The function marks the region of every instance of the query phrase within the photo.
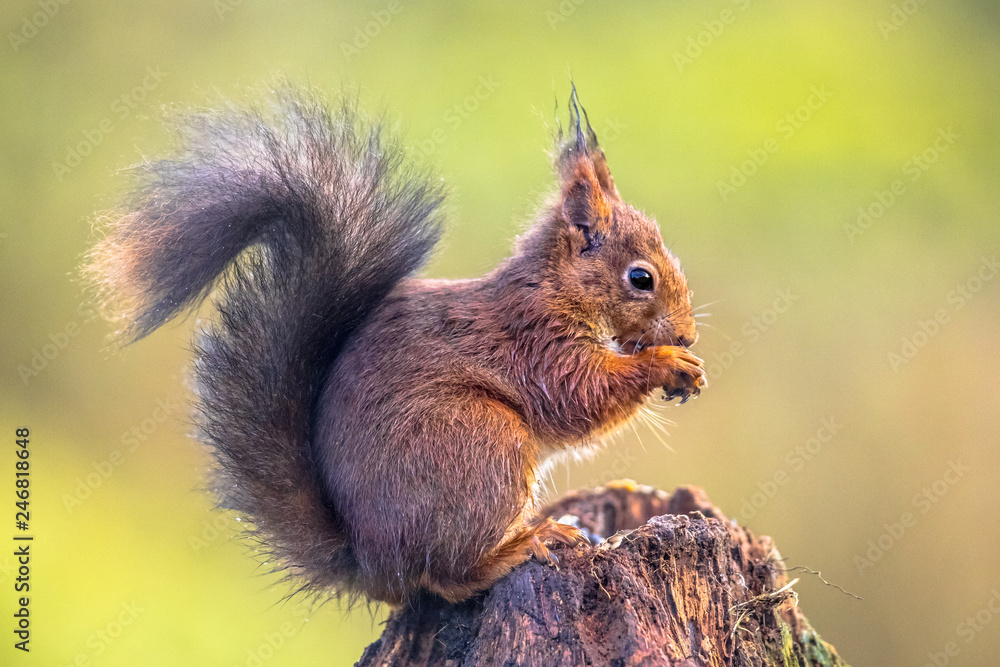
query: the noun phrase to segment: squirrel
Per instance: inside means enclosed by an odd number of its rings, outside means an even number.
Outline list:
[[[382,122],[365,119],[350,98],[333,111],[320,93],[288,85],[271,94],[266,105],[233,103],[183,114],[177,145],[168,157],[137,165],[135,193],[110,217],[84,268],[126,345],[209,298],[216,314],[195,334],[193,373],[197,437],[213,452],[218,503],[251,523],[248,535],[300,590],[403,604],[427,590],[455,603],[480,592],[530,557],[554,565],[550,544],[584,544],[586,536],[574,526],[538,518],[539,468],[549,456],[595,442],[629,420],[657,388],[684,402],[707,385],[702,361],[689,352],[697,337],[687,281],[652,219],[622,200],[574,86],[569,100],[569,130],[557,129],[554,163],[558,186],[508,259],[479,279],[449,280],[414,278],[440,237],[444,191],[439,179],[407,162],[404,148]]]

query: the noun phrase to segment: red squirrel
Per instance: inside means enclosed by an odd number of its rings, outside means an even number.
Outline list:
[[[347,102],[332,112],[318,93],[287,87],[274,93],[268,103],[189,112],[180,123],[179,144],[169,157],[136,166],[137,188],[122,210],[108,217],[104,237],[90,253],[86,272],[102,293],[106,314],[118,320],[123,341],[133,342],[209,296],[217,314],[196,333],[194,371],[197,434],[216,457],[215,485],[220,504],[252,524],[249,536],[305,591],[351,595],[400,604],[427,590],[455,603],[485,589],[529,557],[555,562],[547,545],[586,541],[578,528],[538,517],[538,468],[551,454],[590,443],[632,418],[655,389],[687,401],[707,384],[702,362],[688,350],[697,337],[686,279],[653,220],[623,201],[573,88],[568,132],[557,132],[555,158],[558,187],[509,258],[478,280],[437,280],[413,278],[439,238],[443,192],[439,179],[408,164],[398,140]]]

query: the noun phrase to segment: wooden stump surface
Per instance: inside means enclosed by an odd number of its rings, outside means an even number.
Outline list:
[[[822,641],[802,614],[770,537],[756,535],[726,518],[697,487],[681,487],[672,494],[622,481],[588,492],[574,492],[547,507],[543,514],[556,518],[575,517],[583,529],[607,539],[599,546],[557,547],[558,568],[529,560],[497,583],[490,591],[456,606],[430,595],[390,615],[381,637],[370,645],[356,665],[360,667],[489,666],[567,666],[824,665],[846,665],[831,646]]]

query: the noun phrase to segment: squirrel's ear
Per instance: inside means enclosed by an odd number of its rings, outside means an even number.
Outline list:
[[[588,232],[605,233],[611,216],[611,208],[598,179],[595,167],[586,153],[571,163],[560,165],[561,207],[562,218],[570,225]]]
[[[597,243],[606,231],[611,215],[611,202],[620,199],[606,162],[604,152],[599,146],[596,136],[578,99],[574,85],[569,104],[570,118],[570,136],[564,138],[561,126],[558,133],[559,148],[556,165],[560,180],[562,216],[565,221],[583,231],[589,247]]]

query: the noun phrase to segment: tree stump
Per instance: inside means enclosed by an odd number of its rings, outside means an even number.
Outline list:
[[[357,667],[498,666],[658,665],[691,667],[705,665],[764,666],[845,665],[832,646],[822,641],[799,610],[779,556],[769,536],[758,536],[724,517],[698,487],[681,487],[672,494],[620,481],[589,492],[574,492],[547,507],[542,514],[556,518],[576,517],[581,528],[606,539],[600,545],[552,549],[560,560],[557,568],[529,560],[498,582],[491,590],[455,606],[430,594],[391,614],[381,637],[366,649]]]

